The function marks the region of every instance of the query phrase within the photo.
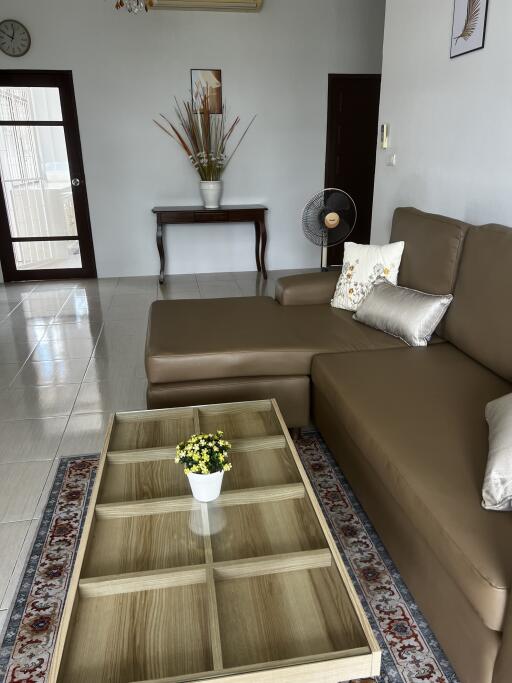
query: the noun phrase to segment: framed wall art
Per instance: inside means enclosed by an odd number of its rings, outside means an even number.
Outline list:
[[[193,107],[193,111],[196,112],[200,109],[200,105],[203,93],[208,88],[210,103],[210,112],[216,114],[222,114],[222,74],[220,69],[191,69],[191,88]]]
[[[486,26],[488,7],[488,0],[454,0],[454,7],[452,33],[451,48],[451,58],[472,52],[483,48],[485,43]]]

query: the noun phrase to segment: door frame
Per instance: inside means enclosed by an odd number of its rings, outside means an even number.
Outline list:
[[[79,242],[82,268],[17,270],[15,262],[6,203],[2,187],[0,182],[0,259],[5,282],[29,280],[97,278],[97,273],[84,169],[72,70],[0,70],[0,85],[9,87],[59,87],[62,113],[62,121],[38,121],[37,126],[62,126],[64,134],[71,178],[80,178],[79,192],[74,190],[72,185],[73,201],[77,223],[77,237],[69,236],[42,238],[19,238],[15,241],[55,241],[75,239]],[[0,125],[34,125],[33,121],[14,123],[0,120]]]

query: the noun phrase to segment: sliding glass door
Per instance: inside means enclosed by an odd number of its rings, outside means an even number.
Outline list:
[[[0,71],[0,259],[5,281],[58,278],[95,277],[96,271],[72,77],[70,72],[12,71]]]

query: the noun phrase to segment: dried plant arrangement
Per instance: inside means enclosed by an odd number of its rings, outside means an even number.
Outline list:
[[[255,115],[251,120],[231,152],[228,152],[228,145],[240,123],[238,115],[229,125],[226,105],[223,103],[222,114],[215,114],[211,112],[209,89],[205,88],[200,94],[198,111],[194,112],[192,101],[183,101],[181,105],[175,97],[175,111],[177,119],[176,125],[164,115],[160,114],[160,119],[154,121],[162,130],[176,141],[183,150],[202,181],[219,181],[255,120]]]

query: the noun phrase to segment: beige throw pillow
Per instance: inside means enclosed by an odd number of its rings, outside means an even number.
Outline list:
[[[396,285],[405,242],[397,242],[382,246],[372,245],[364,245],[347,242],[345,248],[343,266],[331,304],[334,307],[352,311],[356,311],[361,303],[371,290],[376,282],[381,279],[385,279],[391,283]]]
[[[508,394],[487,404],[485,414],[489,429],[489,450],[487,467],[484,481],[482,506],[488,510],[503,511],[512,511],[512,394]]]

